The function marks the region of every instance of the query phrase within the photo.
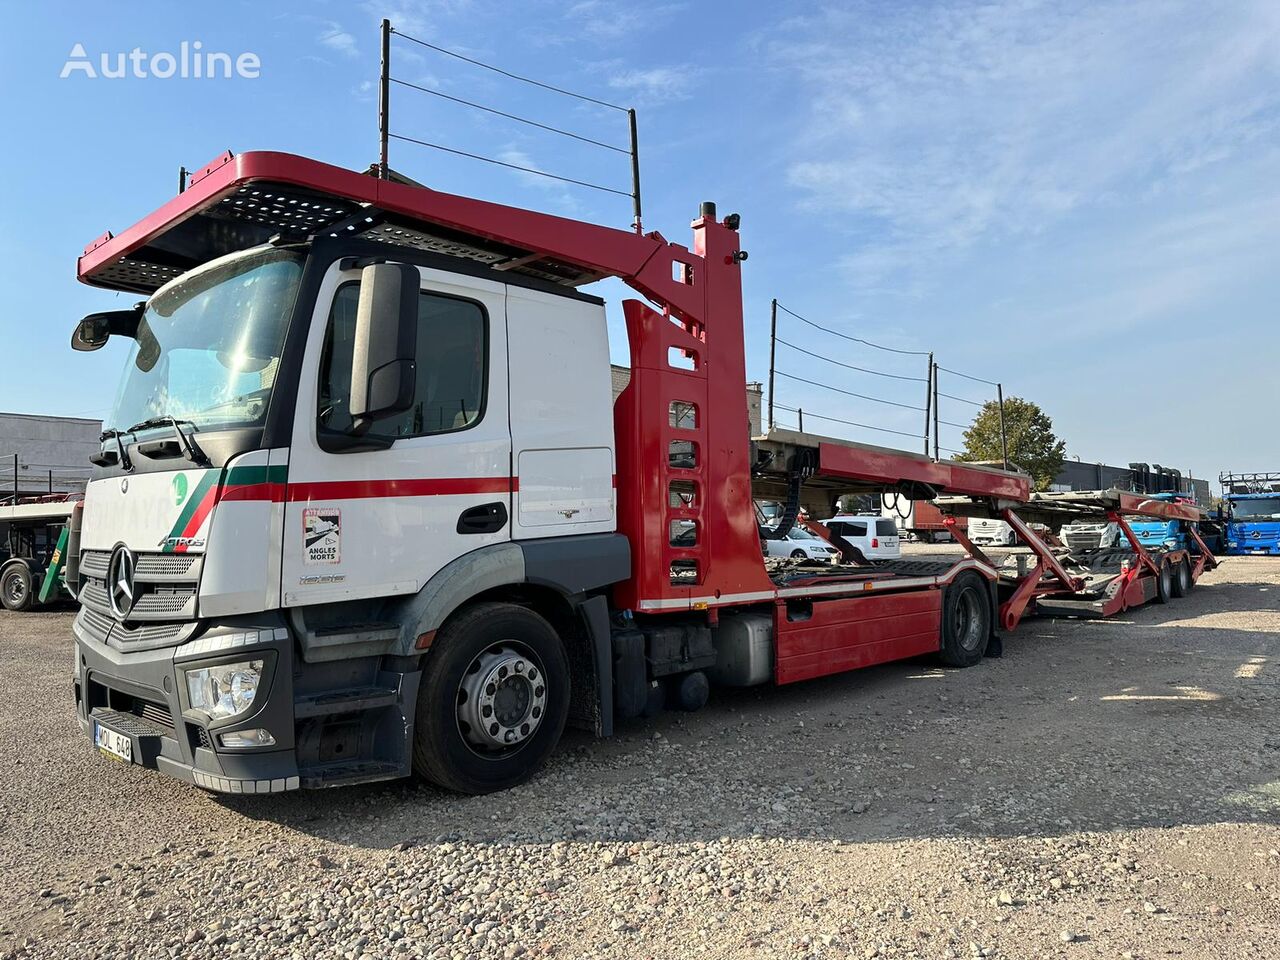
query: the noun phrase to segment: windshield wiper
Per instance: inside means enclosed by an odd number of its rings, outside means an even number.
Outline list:
[[[116,441],[118,453],[114,458],[111,451],[103,450],[96,454],[89,457],[90,462],[99,467],[108,467],[117,462],[121,464],[127,472],[131,472],[134,468],[131,460],[128,455],[126,446],[120,438],[131,431],[126,431],[110,428],[100,434],[100,444],[112,439]]]
[[[207,467],[212,465],[210,460],[197,444],[193,436],[198,427],[193,421],[167,416],[161,416],[147,419],[132,426],[128,432],[132,432],[164,426],[171,426],[177,438],[184,457],[198,466]],[[182,429],[181,424],[189,424],[192,429],[192,435],[188,436]],[[153,451],[143,451],[149,453]]]

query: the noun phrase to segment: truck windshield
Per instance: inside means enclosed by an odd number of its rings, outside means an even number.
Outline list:
[[[277,372],[286,327],[297,292],[304,257],[279,248],[261,248],[228,257],[181,278],[157,292],[147,304],[120,384],[108,426],[122,431],[160,416],[189,421],[198,429],[250,426],[262,423]]]
[[[1243,500],[1235,500],[1231,502],[1233,515],[1236,520],[1259,520],[1280,519],[1280,497]]]

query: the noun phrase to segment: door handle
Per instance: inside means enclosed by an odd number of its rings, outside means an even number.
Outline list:
[[[469,508],[461,513],[457,522],[456,533],[461,534],[485,534],[498,532],[507,524],[508,516],[505,504],[501,502],[493,502]]]

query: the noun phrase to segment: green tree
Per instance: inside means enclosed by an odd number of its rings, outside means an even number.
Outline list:
[[[1064,463],[1066,444],[1054,434],[1052,421],[1036,403],[1015,397],[1006,397],[1004,407],[1004,419],[1009,461],[1032,476],[1036,490],[1045,490],[1053,481]],[[1002,459],[999,404],[994,400],[986,403],[964,434],[964,451],[958,460],[1000,463]]]

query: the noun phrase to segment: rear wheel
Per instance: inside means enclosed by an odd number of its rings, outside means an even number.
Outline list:
[[[1156,589],[1155,602],[1163,604],[1168,603],[1173,594],[1173,587],[1174,577],[1172,567],[1167,558],[1160,561],[1156,581]]]
[[[1189,561],[1183,559],[1174,564],[1172,587],[1172,596],[1176,598],[1185,597],[1192,587],[1192,580]]]
[[[980,662],[986,653],[992,626],[992,613],[990,599],[985,581],[976,573],[966,572],[959,575],[944,593],[942,614],[940,659],[948,666],[967,667]]]
[[[23,562],[16,562],[7,567],[0,575],[0,602],[8,611],[21,612],[30,609],[34,602],[33,578],[28,567]]]
[[[440,629],[425,663],[418,696],[412,761],[417,774],[441,786],[461,793],[480,794],[508,788],[529,779],[549,757],[563,732],[569,707],[570,680],[566,655],[560,638],[545,619],[524,607],[503,603],[483,603],[463,612]]]

